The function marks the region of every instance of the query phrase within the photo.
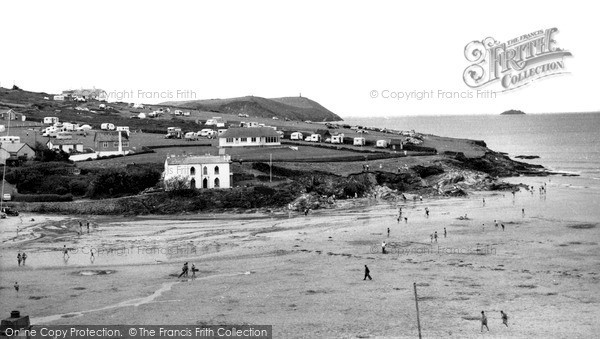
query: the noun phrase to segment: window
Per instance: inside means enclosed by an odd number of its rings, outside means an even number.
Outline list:
[[[117,142],[113,142],[113,147],[119,147],[119,143]]]
[[[220,182],[219,178],[215,178],[214,183],[214,187],[216,188],[220,187]]]
[[[195,176],[195,167],[191,167],[190,170],[190,174],[191,176]]]
[[[226,143],[233,143],[233,138],[226,138]]]
[[[108,142],[103,142],[102,147],[104,148],[108,148]]]
[[[204,166],[203,169],[203,175],[208,175],[208,170],[206,166]]]
[[[277,141],[278,137],[266,137],[266,143],[274,143],[278,141],[278,139]]]
[[[217,166],[215,166],[214,170],[214,174],[217,175],[219,175],[219,167]]]
[[[129,147],[129,142],[127,141],[123,141],[122,144],[123,147]]]
[[[204,178],[203,181],[202,188],[208,188],[208,182],[207,178]]]
[[[256,137],[252,137],[251,140],[251,142],[255,143],[256,141]]]

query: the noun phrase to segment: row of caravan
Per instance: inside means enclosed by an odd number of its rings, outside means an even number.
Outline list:
[[[322,142],[322,135],[317,133],[311,134],[305,137],[302,132],[295,132],[290,135],[290,139],[293,140],[312,142]],[[341,134],[333,135],[330,137],[325,139],[324,142],[334,144],[344,144],[345,136],[342,132]],[[356,146],[366,146],[366,139],[363,137],[353,137],[352,144]],[[375,147],[380,148],[387,148],[389,145],[389,141],[381,139],[376,141]]]

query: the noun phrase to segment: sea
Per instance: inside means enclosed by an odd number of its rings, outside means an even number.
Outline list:
[[[519,177],[502,179],[515,184],[522,183],[533,187],[535,191],[542,185],[548,185],[548,194],[543,206],[532,200],[531,207],[539,211],[540,217],[551,217],[562,220],[591,222],[600,226],[600,162],[600,113],[563,113],[559,114],[492,115],[393,116],[381,118],[349,118],[344,121],[352,125],[379,127],[401,130],[414,130],[421,133],[450,137],[483,140],[491,150],[506,153],[513,159],[529,163],[542,165],[549,170],[566,174],[553,175],[548,177]],[[520,155],[537,155],[538,159],[516,159]]]

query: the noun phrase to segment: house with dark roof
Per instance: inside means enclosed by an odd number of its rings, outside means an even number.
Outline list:
[[[94,141],[95,149],[98,153],[98,157],[113,155],[124,155],[129,153],[131,148],[130,145],[128,133],[124,131],[97,131],[94,137]]]
[[[231,188],[230,171],[230,165],[231,159],[229,155],[223,155],[213,156],[209,155],[199,156],[187,156],[168,156],[165,162],[164,179],[167,189],[169,189],[169,181],[176,179],[183,180],[191,188],[196,189]]]
[[[24,120],[23,118],[23,114],[17,112],[12,109],[0,109],[0,120]]]
[[[61,150],[67,153],[78,152],[83,152],[83,144],[80,140],[57,139],[50,139],[46,144],[49,149]]]
[[[267,127],[255,127],[253,128],[230,128],[225,132],[218,136],[219,138],[219,147],[236,147],[259,146],[276,146],[281,145],[280,136],[274,129]]]

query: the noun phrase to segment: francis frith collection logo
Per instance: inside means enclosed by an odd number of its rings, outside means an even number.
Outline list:
[[[480,88],[491,85],[497,87],[499,92],[509,91],[523,86],[540,79],[547,77],[566,73],[564,57],[572,56],[570,52],[558,47],[554,35],[558,32],[558,28],[550,28],[522,35],[513,39],[501,43],[490,37],[484,39],[480,41],[473,41],[466,45],[464,52],[466,59],[472,64],[465,69],[463,73],[464,82],[471,88]]]

